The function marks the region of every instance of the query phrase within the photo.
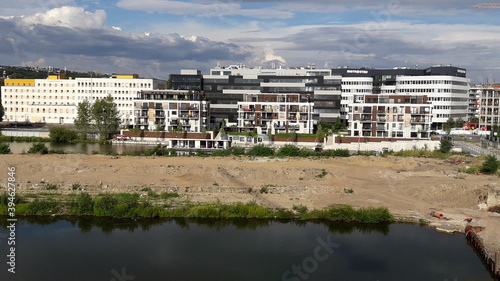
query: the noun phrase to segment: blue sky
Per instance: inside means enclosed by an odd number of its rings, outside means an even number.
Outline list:
[[[500,81],[500,9],[475,9],[479,1],[431,0],[352,1],[344,0],[290,0],[286,1],[240,0],[171,0],[3,0],[0,12],[0,65],[50,66],[84,71],[91,70],[112,73],[137,73],[145,77],[165,78],[171,73],[177,73],[182,69],[200,69],[205,73],[218,63],[222,65],[242,63],[248,66],[268,66],[271,61],[280,62],[285,66],[302,66],[312,63],[333,68],[339,66],[389,68],[401,66],[425,68],[437,64],[450,64],[468,69],[468,77],[477,84],[485,79]]]

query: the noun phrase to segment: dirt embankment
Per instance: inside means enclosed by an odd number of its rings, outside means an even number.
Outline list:
[[[238,157],[209,158],[189,157],[114,157],[99,155],[0,155],[0,162],[5,169],[4,175],[0,177],[0,183],[5,189],[7,177],[7,167],[16,166],[16,178],[19,193],[47,192],[41,182],[60,185],[56,192],[74,192],[71,187],[75,183],[80,184],[86,192],[94,193],[107,192],[139,192],[147,186],[158,192],[175,191],[195,202],[210,202],[218,200],[225,203],[255,200],[259,203],[273,207],[291,208],[295,205],[306,205],[309,209],[322,208],[334,204],[349,204],[355,206],[388,206],[392,213],[441,222],[428,216],[431,211],[437,211],[452,219],[447,223],[463,229],[465,225],[464,218],[473,217],[472,224],[487,227],[480,234],[489,248],[500,252],[500,241],[496,238],[500,230],[500,215],[478,210],[477,203],[483,203],[491,190],[500,190],[500,180],[497,176],[471,175],[458,172],[458,168],[469,164],[464,163],[459,166],[440,160],[421,158],[371,157],[357,157],[322,159],[317,160],[297,158],[278,159]]]

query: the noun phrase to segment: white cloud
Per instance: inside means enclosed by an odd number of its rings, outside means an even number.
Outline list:
[[[85,10],[81,7],[77,7],[63,6],[65,7],[55,8],[43,13],[21,17],[20,22],[25,25],[37,25],[37,24],[49,26],[59,26],[71,28],[101,28],[105,26],[106,18],[106,12],[103,10],[98,10],[93,13]]]
[[[54,8],[65,6],[75,6],[76,4],[74,0],[2,0],[1,4],[2,4],[0,11],[0,16],[18,16],[29,15],[37,13],[41,13],[50,10]]]
[[[29,61],[23,62],[22,61],[21,66],[34,67],[45,67],[46,65],[45,58],[39,58],[38,60],[34,61]]]

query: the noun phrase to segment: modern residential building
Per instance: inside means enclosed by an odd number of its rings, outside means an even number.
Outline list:
[[[119,110],[122,125],[131,125],[133,121],[134,99],[138,97],[140,91],[166,88],[166,81],[154,79],[140,79],[137,74],[129,75],[114,75],[109,78],[67,78],[62,74],[49,75],[47,79],[5,79],[5,86],[1,87],[2,103],[5,109],[4,119],[8,121],[31,122],[44,122],[50,124],[73,124],[77,114],[77,105],[84,100],[93,101],[111,95]]]
[[[269,134],[288,133],[292,132],[299,133],[313,133],[313,128],[317,121],[314,111],[314,104],[310,99],[303,100],[303,96],[299,94],[286,94],[245,94],[242,102],[238,102],[238,123],[237,127],[240,132],[244,132],[250,129],[258,134]]]
[[[500,125],[500,85],[492,85],[487,87],[474,89],[479,96],[480,101],[479,104],[480,115],[479,118],[479,128],[485,128],[489,131],[496,125]]]
[[[273,69],[255,68],[248,68],[242,65],[235,65],[227,67],[218,67],[211,69],[209,75],[203,75],[201,83],[203,91],[211,103],[211,110],[212,122],[219,123],[224,119],[228,121],[228,125],[237,124],[238,114],[238,102],[243,100],[243,95],[264,93],[268,94],[289,93],[300,94],[304,99],[308,98],[315,103],[315,112],[319,121],[334,122],[340,115],[341,76],[331,76],[331,69],[317,69],[313,66],[298,68],[277,68]],[[184,89],[182,83],[173,82],[193,78],[194,70],[189,75],[187,70],[181,70],[181,74],[172,74],[171,78],[174,89]]]
[[[183,75],[187,79],[197,78],[195,82],[203,91],[211,102],[211,110],[212,122],[219,122],[223,119],[229,120],[229,124],[236,124],[238,117],[237,103],[242,100],[244,94],[275,93],[295,93],[309,98],[314,104],[314,110],[318,122],[335,122],[338,117],[347,120],[349,106],[355,102],[354,96],[379,94],[394,95],[424,95],[428,97],[427,102],[434,107],[431,130],[439,130],[449,118],[468,120],[473,110],[469,97],[470,80],[466,78],[466,70],[448,65],[437,65],[424,69],[401,67],[390,69],[356,68],[317,69],[313,66],[297,68],[248,68],[243,65],[234,65],[227,67],[218,67],[211,69],[209,75],[202,75],[200,82],[200,73],[192,70],[189,74],[185,71],[171,76],[172,81],[181,81]]]
[[[134,127],[144,130],[159,131],[172,131],[176,130],[196,133],[201,132],[209,127],[209,113],[210,103],[206,99],[202,93],[184,90],[150,90],[140,92],[139,97],[134,100]]]
[[[368,77],[372,82],[371,94],[419,95],[428,97],[427,103],[432,104],[434,109],[432,121],[431,130],[438,130],[442,129],[442,124],[446,122],[450,117],[456,119],[461,118],[467,121],[471,110],[469,100],[469,95],[470,81],[466,76],[466,70],[462,68],[454,67],[450,65],[438,65],[425,69],[415,69],[404,67],[398,67],[391,69],[383,69],[361,68],[357,69],[343,68],[333,69],[331,74],[342,75],[342,110],[344,118],[347,114],[346,108],[352,101],[352,92],[362,91],[363,92],[368,91],[369,83]]]
[[[416,95],[387,95],[382,94],[378,95],[354,95],[354,102],[348,106],[349,132],[349,136],[388,138],[421,139],[429,139],[430,137],[432,118],[432,105],[428,104],[426,96]]]

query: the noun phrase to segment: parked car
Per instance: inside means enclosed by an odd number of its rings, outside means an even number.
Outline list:
[[[117,135],[116,138],[116,140],[119,140],[124,141],[130,139],[126,136],[122,135]]]

